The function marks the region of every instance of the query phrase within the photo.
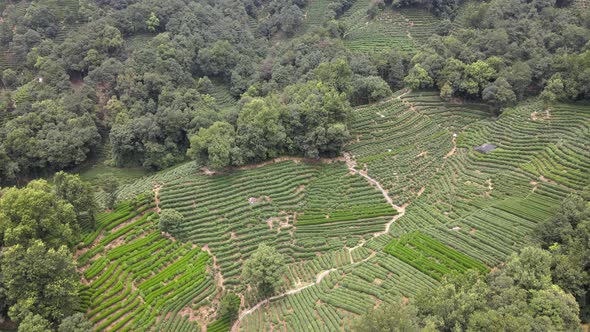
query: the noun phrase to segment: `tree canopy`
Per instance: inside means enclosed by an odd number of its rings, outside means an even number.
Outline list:
[[[266,297],[272,295],[277,289],[281,285],[283,276],[285,269],[285,258],[273,248],[265,244],[260,244],[256,250],[252,254],[245,263],[242,272],[242,277],[245,283],[249,285],[262,297]]]

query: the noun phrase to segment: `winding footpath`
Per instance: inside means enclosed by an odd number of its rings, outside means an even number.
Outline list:
[[[356,167],[356,162],[349,153],[345,153],[343,158],[348,168],[351,173],[360,175],[377,188],[383,195],[386,201],[398,212],[386,225],[384,231],[373,233],[373,237],[377,237],[389,233],[391,227],[393,223],[405,214],[405,205],[400,207],[400,206],[395,205],[388,193],[377,180],[374,179],[369,176],[366,171],[359,171]],[[241,312],[238,318],[234,323],[230,331],[238,331],[241,323],[246,317],[254,312],[262,306],[278,299],[301,292],[305,289],[318,284],[330,273],[338,270],[335,268],[322,271],[316,276],[315,282],[296,288],[292,289],[280,294],[271,297],[261,301],[252,307]],[[348,249],[350,256],[351,265],[356,265],[367,261],[375,256],[377,252],[374,252],[366,258],[355,263],[351,255],[353,250],[364,246],[365,242],[361,242],[359,245]],[[335,162],[343,159],[341,158],[336,158]]]

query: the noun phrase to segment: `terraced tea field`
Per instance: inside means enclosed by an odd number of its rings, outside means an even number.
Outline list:
[[[199,325],[192,318],[199,309],[202,315],[207,315],[203,308],[205,303],[216,298],[216,290],[213,278],[210,272],[211,256],[191,243],[183,242],[161,235],[157,228],[157,216],[152,202],[144,201],[138,204],[122,204],[113,212],[99,215],[96,231],[87,233],[77,254],[78,266],[83,275],[82,306],[97,331],[132,331],[154,329],[160,331],[198,331]]]
[[[349,27],[344,39],[344,43],[350,50],[360,52],[373,52],[393,48],[404,50],[411,53],[418,49],[423,42],[433,34],[438,20],[425,10],[409,8],[403,9],[393,9],[388,7],[373,19],[366,16],[366,9],[362,9],[355,13],[350,9],[351,15],[343,18]]]
[[[442,102],[434,92],[399,92],[389,101],[355,109],[352,124],[353,140],[347,145],[345,158],[313,161],[285,157],[266,163],[212,174],[191,162],[122,187],[119,196],[128,200],[146,191],[157,200],[134,205],[124,204],[112,213],[100,216],[99,231],[87,234],[78,260],[85,277],[85,303],[88,316],[96,326],[109,330],[194,330],[205,325],[209,331],[228,331],[230,322],[213,314],[222,291],[227,289],[242,295],[240,319],[230,328],[246,331],[324,331],[347,330],[354,319],[373,306],[403,297],[411,299],[418,291],[434,287],[443,276],[472,268],[488,271],[521,246],[537,224],[549,218],[562,196],[590,184],[590,106],[558,104],[546,113],[537,101],[525,102],[495,118],[483,104]],[[262,241],[271,245],[288,258],[287,271],[280,293],[269,299],[256,298],[239,283],[243,263]],[[186,217],[176,240],[162,235],[155,229],[155,211],[173,208]],[[485,155],[472,149],[486,142],[498,147]]]
[[[535,225],[551,216],[552,210],[567,193],[589,184],[590,164],[590,107],[558,105],[547,115],[541,112],[541,105],[535,102],[525,103],[494,120],[483,105],[443,103],[433,92],[404,93],[387,102],[357,109],[353,123],[355,138],[347,148],[357,161],[357,169],[381,184],[395,203],[405,206],[405,213],[391,225],[390,232],[371,238],[363,245],[352,249],[353,260],[343,265],[325,265],[311,269],[310,275],[330,271],[321,281],[292,295],[275,299],[245,316],[234,328],[247,331],[264,330],[329,331],[346,329],[354,317],[382,301],[390,301],[397,297],[412,297],[417,291],[434,286],[443,275],[468,268],[486,270],[498,264],[522,244]],[[487,154],[474,151],[473,147],[484,143],[495,143],[499,148]]]

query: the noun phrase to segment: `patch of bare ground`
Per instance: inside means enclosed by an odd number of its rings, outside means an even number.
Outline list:
[[[216,286],[221,290],[224,291],[225,289],[224,283],[224,279],[219,265],[218,265],[216,257],[213,254],[207,244],[200,249],[206,252],[211,256],[213,260],[214,274],[214,278],[216,282]]]
[[[272,232],[273,229],[273,226],[275,222],[281,223],[280,222],[281,219],[277,217],[271,217],[267,219],[266,222],[269,227],[269,228]]]
[[[156,212],[159,214],[161,212],[160,205],[160,200],[159,193],[162,187],[161,185],[157,184],[155,184],[153,189],[155,202],[156,208]]]
[[[541,181],[552,184],[557,185],[558,185],[558,183],[545,177],[541,175],[540,174],[539,178]]]
[[[471,231],[470,229],[469,234],[475,234],[477,230],[476,228],[471,228]]]
[[[189,321],[194,322],[198,322],[201,327],[201,331],[206,332],[207,330],[206,328],[208,323],[214,320],[215,314],[215,308],[212,306],[202,306],[195,310],[190,307],[186,307],[179,311],[179,316],[186,317]]]
[[[529,184],[530,184],[534,187],[531,189],[533,193],[538,189],[538,182],[534,181],[530,181]]]
[[[453,146],[450,152],[449,152],[442,158],[446,159],[450,157],[455,154],[457,150],[456,139],[455,135],[453,135],[452,140],[452,144]]]
[[[383,302],[382,300],[377,299],[375,302],[374,307],[373,305],[373,309],[377,309]]]
[[[541,113],[540,113],[536,111],[532,112],[530,117],[532,121],[549,120],[550,120],[551,117],[549,109],[548,109]]]
[[[490,197],[493,190],[493,185],[491,177],[490,179],[488,179],[484,182],[488,185],[487,186],[488,191],[483,194],[487,197]]]
[[[104,234],[100,233],[97,237],[90,245],[84,248],[77,250],[74,254],[74,259],[76,259],[88,251],[96,247],[104,237]]]
[[[169,240],[173,242],[176,242],[177,241],[176,238],[169,233],[167,232],[160,232],[161,235]]]
[[[418,157],[416,158],[422,157],[426,157],[428,153],[428,151],[423,151],[415,157]]]
[[[305,185],[302,185],[298,186],[298,187],[296,191],[297,194],[303,192],[305,189]]]
[[[416,197],[420,197],[424,192],[426,188],[424,185],[419,191],[420,192],[418,192]]]
[[[375,278],[373,282],[375,285],[381,285],[383,282],[383,280],[378,278]]]

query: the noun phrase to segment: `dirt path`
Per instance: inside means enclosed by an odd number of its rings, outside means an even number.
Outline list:
[[[216,286],[220,288],[223,291],[221,292],[225,291],[224,280],[220,270],[220,266],[218,265],[216,257],[213,254],[207,244],[200,249],[208,253],[213,259],[213,265],[216,283]]]
[[[456,138],[454,135],[452,138],[452,143],[453,147],[450,152],[446,154],[443,158],[446,159],[450,157],[456,153],[457,147],[456,142]]]
[[[155,202],[156,208],[156,212],[159,214],[161,211],[160,204],[160,200],[159,193],[162,187],[160,184],[155,184],[153,189]]]
[[[318,274],[315,282],[299,287],[271,297],[261,301],[251,308],[242,312],[236,321],[232,326],[231,331],[237,331],[242,320],[248,315],[252,313],[258,309],[262,306],[269,303],[271,301],[279,299],[289,295],[292,295],[300,292],[309,287],[319,284],[329,273],[338,270],[333,268],[333,269],[323,271]]]
[[[394,204],[392,198],[388,195],[388,191],[383,188],[379,182],[369,176],[366,171],[360,170],[360,171],[356,169],[357,163],[348,152],[344,154],[344,159],[347,165],[350,172],[354,174],[358,174],[364,178],[370,183],[377,187],[377,188],[383,195],[386,201],[395,209],[400,213],[403,211],[403,208],[398,206]]]
[[[360,171],[356,169],[356,162],[349,153],[345,153],[343,158],[337,158],[339,161],[343,159],[346,163],[350,172],[361,176],[380,190],[387,202],[398,212],[386,225],[384,231],[373,233],[373,237],[377,237],[389,233],[391,227],[393,223],[404,215],[406,205],[400,207],[394,204],[386,189],[385,190],[379,182],[369,176],[366,171]],[[269,303],[271,301],[282,298],[286,296],[298,293],[305,289],[318,284],[331,272],[338,270],[332,267],[332,269],[321,271],[317,276],[315,282],[299,287],[290,290],[261,301],[249,309],[242,312],[232,326],[231,331],[238,331],[241,323],[245,317],[254,312],[262,306]],[[352,254],[353,250],[364,246],[365,242],[364,241],[352,248],[348,248],[351,266],[363,263],[378,255],[374,250],[368,257],[355,263]]]

